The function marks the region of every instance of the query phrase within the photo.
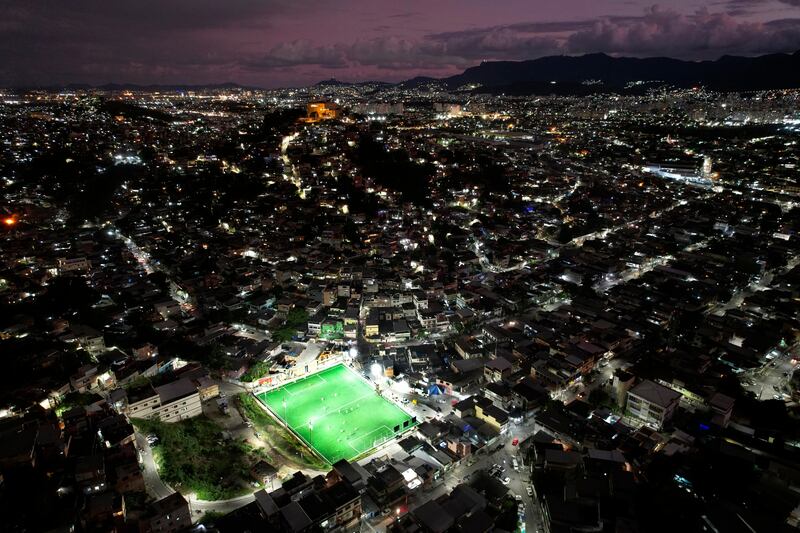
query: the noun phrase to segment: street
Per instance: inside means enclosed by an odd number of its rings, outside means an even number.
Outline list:
[[[753,392],[758,400],[781,399],[787,401],[789,400],[787,385],[795,368],[791,355],[797,347],[796,346],[782,352],[778,352],[774,358],[759,368],[741,374],[741,381],[744,388]]]
[[[507,434],[499,437],[501,447],[494,452],[476,454],[444,475],[443,481],[430,491],[417,493],[414,503],[408,505],[411,509],[449,493],[457,486],[462,483],[467,483],[479,472],[488,472],[493,464],[498,464],[505,469],[500,477],[509,477],[510,481],[507,486],[513,498],[518,494],[525,507],[525,519],[526,531],[531,532],[541,531],[541,518],[538,503],[533,497],[528,496],[526,487],[531,483],[531,472],[529,464],[523,464],[519,447],[512,445],[513,438],[517,437],[521,441],[536,432],[536,422],[532,418],[519,424],[511,424]],[[513,458],[517,458],[519,465],[519,471],[513,470]],[[498,447],[496,443],[491,446],[492,451]]]

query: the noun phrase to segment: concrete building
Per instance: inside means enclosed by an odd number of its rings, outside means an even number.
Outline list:
[[[681,394],[669,388],[649,380],[644,380],[627,392],[627,414],[634,418],[655,429],[661,429],[672,417],[680,402]]]
[[[174,422],[194,417],[202,413],[201,398],[196,385],[191,379],[182,378],[170,383],[156,387],[150,385],[129,391],[127,406],[125,410],[126,414],[132,418],[157,419],[166,422]]]
[[[140,520],[139,525],[140,533],[150,533],[184,531],[191,527],[191,515],[188,503],[182,495],[176,492],[169,496],[151,504],[145,517]]]

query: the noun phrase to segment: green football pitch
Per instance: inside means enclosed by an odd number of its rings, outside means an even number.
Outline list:
[[[304,442],[330,463],[343,459],[351,460],[380,445],[413,426],[416,421],[400,408],[376,393],[372,386],[347,367],[340,364],[259,394],[258,398]]]

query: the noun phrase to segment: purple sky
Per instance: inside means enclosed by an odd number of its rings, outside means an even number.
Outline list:
[[[349,81],[373,79],[395,81],[419,75],[447,76],[486,59],[529,59],[545,55],[596,52],[641,56],[664,55],[682,58],[715,58],[723,54],[749,55],[800,50],[800,0],[718,0],[710,2],[675,0],[660,5],[644,0],[67,0],[0,0],[0,85],[127,82],[138,83],[211,83],[231,81],[267,87],[302,85],[333,77]]]

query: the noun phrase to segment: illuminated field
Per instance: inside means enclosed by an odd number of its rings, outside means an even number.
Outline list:
[[[376,393],[372,386],[355,373],[343,365],[337,365],[258,395],[259,399],[302,440],[328,462],[333,463],[341,459],[351,460],[380,445],[415,425],[414,419],[400,408]]]

